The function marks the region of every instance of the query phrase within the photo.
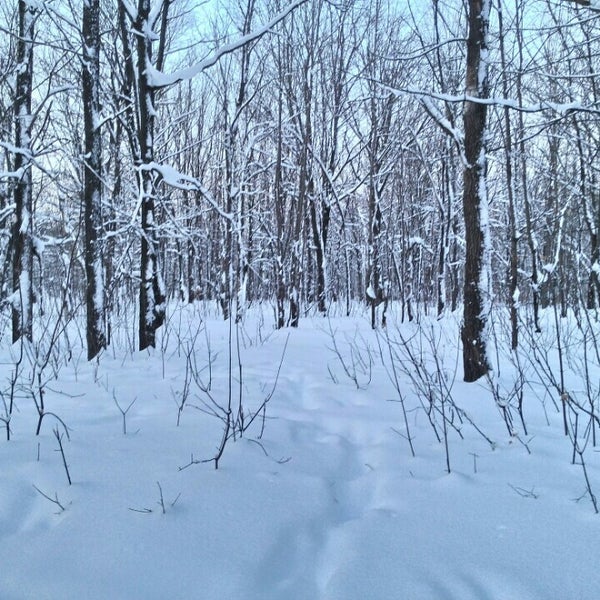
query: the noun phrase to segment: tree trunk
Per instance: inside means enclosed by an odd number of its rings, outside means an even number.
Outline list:
[[[368,287],[366,293],[368,303],[370,307],[371,317],[371,325],[372,329],[376,329],[378,323],[377,314],[377,308],[384,300],[384,291],[382,285],[382,277],[379,252],[380,241],[382,225],[382,215],[375,183],[371,180],[369,195],[369,256]]]
[[[14,343],[22,337],[32,340],[33,302],[33,198],[31,164],[31,149],[33,54],[34,20],[34,7],[26,0],[19,0],[19,31],[17,43],[17,72],[14,105],[15,131],[15,148],[14,171],[19,174],[14,186],[15,220],[13,228],[13,262],[12,342]]]
[[[488,97],[487,68],[487,35],[489,22],[490,0],[469,0],[469,30],[467,53],[466,93],[469,98],[465,102],[463,111],[465,150],[463,205],[464,214],[466,251],[464,291],[464,313],[462,329],[464,380],[468,382],[475,381],[489,372],[486,343],[486,332],[489,309],[490,263],[488,206],[486,184],[486,156],[484,142],[486,126],[487,106],[476,99]]]
[[[318,311],[322,314],[327,313],[327,276],[326,253],[327,241],[330,218],[330,206],[327,201],[319,198],[313,198],[311,202],[311,218],[313,245],[315,250],[316,268],[316,298]]]
[[[284,260],[285,228],[285,196],[283,186],[283,132],[282,121],[283,105],[282,88],[280,87],[278,92],[277,111],[277,133],[274,184],[274,209],[276,229],[276,234],[273,242],[274,256],[274,270],[276,294],[276,325],[279,330],[285,326],[285,314],[286,284]]]
[[[83,44],[82,96],[84,112],[85,151],[84,191],[85,244],[86,298],[87,321],[86,325],[87,357],[90,361],[106,346],[103,275],[103,260],[101,242],[99,238],[102,228],[102,162],[100,117],[100,0],[87,0],[83,5],[83,20],[82,24]]]
[[[139,348],[155,347],[156,330],[164,323],[166,296],[158,262],[158,239],[155,218],[155,187],[156,173],[151,166],[154,161],[154,133],[155,109],[154,105],[155,91],[149,84],[146,65],[152,64],[152,36],[151,25],[148,21],[151,7],[150,0],[140,0],[135,30],[145,35],[137,34],[137,64],[139,109],[138,141],[141,155],[141,163],[138,173],[138,177],[141,211],[141,251],[140,274],[141,279],[139,299],[140,310],[139,319]],[[163,22],[167,21],[165,16],[168,6],[167,1],[163,5]],[[161,43],[164,37],[164,28],[161,32]]]
[[[518,346],[519,324],[518,312],[519,304],[518,273],[518,245],[519,237],[517,227],[517,210],[514,189],[513,162],[513,138],[509,109],[507,105],[504,109],[504,124],[506,144],[505,159],[506,182],[509,208],[508,225],[510,239],[508,284],[508,300],[510,308],[511,338],[511,349],[516,350]],[[501,4],[498,9],[498,19],[500,34],[499,38],[501,59],[503,92],[505,98],[509,98],[508,73],[503,32],[503,13]]]

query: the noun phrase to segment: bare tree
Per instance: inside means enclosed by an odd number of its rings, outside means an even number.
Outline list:
[[[398,75],[398,65],[381,58],[382,51],[392,56],[395,49],[394,21],[390,18],[383,2],[377,1],[373,8],[372,20],[368,27],[368,36],[363,60],[367,94],[365,105],[366,136],[364,141],[365,165],[366,170],[364,181],[367,192],[367,246],[366,299],[371,315],[371,328],[376,328],[378,324],[386,326],[386,311],[389,299],[389,282],[384,262],[386,257],[384,217],[382,205],[384,192],[389,182],[393,164],[397,158],[394,131],[398,103],[396,95],[382,86],[396,86]],[[383,307],[379,315],[378,308]]]
[[[124,42],[125,58],[128,62],[126,73],[129,80],[127,87],[130,92],[135,89],[137,105],[132,104],[132,110],[137,115],[136,128],[136,139],[132,143],[137,172],[140,216],[141,222],[140,288],[139,293],[139,350],[155,346],[156,331],[164,322],[166,294],[158,260],[158,235],[156,217],[156,201],[158,174],[154,167],[155,153],[156,87],[152,84],[149,69],[153,65],[160,71],[164,60],[169,7],[172,0],[163,0],[155,6],[148,0],[139,0],[135,13],[131,4],[120,1],[122,38]],[[135,35],[135,56],[130,45],[127,33],[126,16]],[[156,57],[153,52],[155,39],[154,28],[160,26],[159,42]]]
[[[509,289],[508,300],[510,308],[511,338],[511,346],[514,351],[518,346],[519,317],[518,310],[519,303],[518,282],[518,244],[519,238],[517,220],[517,210],[515,194],[513,154],[513,131],[509,106],[504,106],[505,169],[507,194],[509,207],[508,224],[510,238],[509,259]],[[503,10],[501,1],[498,6],[498,23],[500,34],[499,38],[502,73],[502,90],[505,98],[509,96],[508,68],[505,48]]]
[[[248,150],[241,152],[239,147],[243,142],[242,122],[242,118],[248,107],[250,97],[254,95],[253,90],[249,90],[250,84],[252,51],[254,44],[246,44],[239,50],[239,79],[235,88],[233,110],[230,112],[228,81],[231,77],[231,73],[223,71],[223,113],[225,132],[223,161],[225,174],[224,180],[225,212],[233,217],[224,221],[225,239],[220,249],[221,257],[221,276],[219,280],[219,300],[225,320],[230,317],[231,306],[234,296],[237,304],[236,319],[240,319],[245,308],[249,265],[244,239],[244,199],[245,178],[247,174]],[[242,16],[244,20],[239,33],[245,37],[251,33],[252,22],[255,11],[255,0],[246,0]]]

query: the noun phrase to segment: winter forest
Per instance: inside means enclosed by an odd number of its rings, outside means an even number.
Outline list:
[[[541,308],[557,305],[562,316],[573,310],[598,308],[600,208],[595,200],[596,43],[597,11],[577,9],[574,2],[433,2],[416,5],[382,2],[295,2],[287,4],[250,1],[223,5],[206,14],[189,2],[85,2],[81,4],[26,1],[3,5],[2,94],[2,291],[5,306],[12,311],[12,339],[31,338],[35,314],[58,308],[62,319],[85,313],[88,360],[107,346],[119,314],[139,314],[138,349],[153,346],[169,300],[218,302],[224,318],[240,319],[253,303],[272,302],[277,327],[296,326],[307,312],[326,314],[333,302],[349,315],[354,301],[367,303],[373,328],[385,324],[388,303],[399,302],[403,319],[413,320],[420,312],[439,316],[464,308],[465,378],[471,381],[487,373],[486,326],[493,306],[510,311],[513,349],[519,344],[519,321],[538,330]]]
[[[0,414],[1,448],[0,538],[24,549],[0,551],[0,598],[162,598],[342,600],[597,597],[600,579],[589,551],[598,526],[600,391],[600,91],[600,2],[591,0],[0,0]],[[562,579],[551,556],[560,547],[573,577]],[[79,578],[68,569],[74,562],[88,574]],[[48,558],[49,547],[70,549]],[[444,561],[441,571],[424,565]]]

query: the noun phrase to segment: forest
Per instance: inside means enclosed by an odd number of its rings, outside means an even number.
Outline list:
[[[539,330],[540,309],[556,305],[563,316],[570,310],[596,310],[599,301],[600,205],[597,188],[597,9],[569,1],[388,3],[355,1],[263,2],[223,2],[205,13],[190,2],[35,2],[3,3],[2,61],[0,65],[0,202],[3,305],[11,313],[13,342],[23,335],[31,340],[35,314],[52,311],[62,320],[86,313],[88,359],[107,346],[120,314],[137,315],[139,349],[153,346],[169,300],[218,302],[224,318],[241,318],[252,303],[271,302],[277,327],[296,326],[304,314],[326,314],[334,303],[349,314],[355,301],[368,305],[373,328],[385,324],[387,305],[399,303],[403,320],[464,310],[463,335],[466,379],[476,380],[490,368],[485,351],[486,324],[494,307],[508,311],[514,348],[519,344],[519,325]]]
[[[0,599],[36,598],[352,600],[506,598],[596,598],[600,580],[593,553],[600,480],[600,171],[600,0],[0,0],[0,425],[3,484],[0,500]]]

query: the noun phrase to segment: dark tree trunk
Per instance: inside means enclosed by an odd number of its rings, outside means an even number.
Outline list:
[[[590,243],[591,247],[590,258],[591,266],[588,279],[587,300],[587,308],[591,310],[597,309],[599,306],[600,294],[600,280],[598,270],[600,267],[600,249],[599,245],[598,234],[596,232],[590,236]]]
[[[485,334],[488,315],[489,263],[489,230],[486,189],[486,159],[484,143],[487,111],[486,104],[477,102],[477,98],[486,98],[488,94],[487,83],[487,37],[490,0],[469,0],[469,31],[467,51],[466,93],[471,99],[465,101],[463,112],[466,163],[463,175],[464,186],[463,197],[466,248],[464,294],[464,313],[462,329],[464,380],[472,383],[489,372]]]
[[[277,329],[285,327],[285,314],[286,286],[284,260],[285,206],[285,198],[283,186],[283,136],[282,121],[283,105],[282,90],[280,86],[278,97],[277,110],[277,136],[276,159],[274,179],[274,208],[276,227],[276,236],[273,244],[275,256],[274,263],[276,295],[276,317]]]
[[[370,307],[371,317],[371,326],[374,330],[378,325],[377,312],[377,307],[384,301],[384,291],[382,285],[382,278],[380,262],[379,249],[382,224],[382,216],[377,194],[377,190],[373,181],[370,186],[369,199],[369,269],[368,278],[367,301]]]
[[[88,361],[92,359],[106,346],[103,277],[103,260],[100,236],[102,228],[102,162],[100,117],[100,0],[87,0],[83,5],[83,20],[82,24],[83,44],[82,96],[84,112],[85,151],[84,193],[85,244],[86,296],[87,321],[86,326],[87,352]]]
[[[311,218],[313,245],[315,250],[316,268],[316,298],[318,311],[323,314],[327,312],[326,298],[327,300],[326,279],[326,265],[325,258],[330,218],[330,205],[325,201],[314,198],[311,203]]]
[[[164,322],[166,297],[158,260],[158,239],[155,215],[156,172],[152,167],[154,160],[155,89],[148,83],[147,66],[153,62],[151,25],[148,21],[151,7],[150,0],[139,0],[137,20],[135,27],[136,31],[146,33],[137,35],[137,63],[139,111],[138,140],[142,162],[138,171],[138,177],[141,211],[141,251],[140,274],[141,279],[139,299],[140,310],[139,319],[139,348],[155,347],[157,330]],[[169,4],[166,0],[163,4],[163,25],[166,26],[166,12]],[[165,29],[161,29],[161,46],[158,53],[160,63]]]
[[[17,72],[14,105],[15,131],[15,142],[16,150],[14,162],[14,171],[19,174],[14,186],[15,220],[13,228],[13,258],[12,263],[13,275],[12,330],[12,339],[13,343],[23,337],[32,340],[33,300],[33,202],[31,160],[32,88],[33,64],[34,10],[25,0],[20,0],[18,5],[19,17],[19,32],[17,44]]]
[[[511,338],[511,349],[516,350],[518,346],[519,328],[519,317],[518,313],[519,303],[518,276],[518,244],[519,238],[517,226],[517,210],[514,189],[513,162],[513,142],[512,129],[509,108],[504,107],[504,124],[506,144],[505,162],[506,180],[509,207],[508,226],[510,238],[508,284],[508,300],[510,308]],[[504,97],[509,97],[508,74],[503,33],[503,13],[501,4],[498,8],[498,18],[500,34],[499,40],[500,44],[501,63],[503,75],[503,91]]]

